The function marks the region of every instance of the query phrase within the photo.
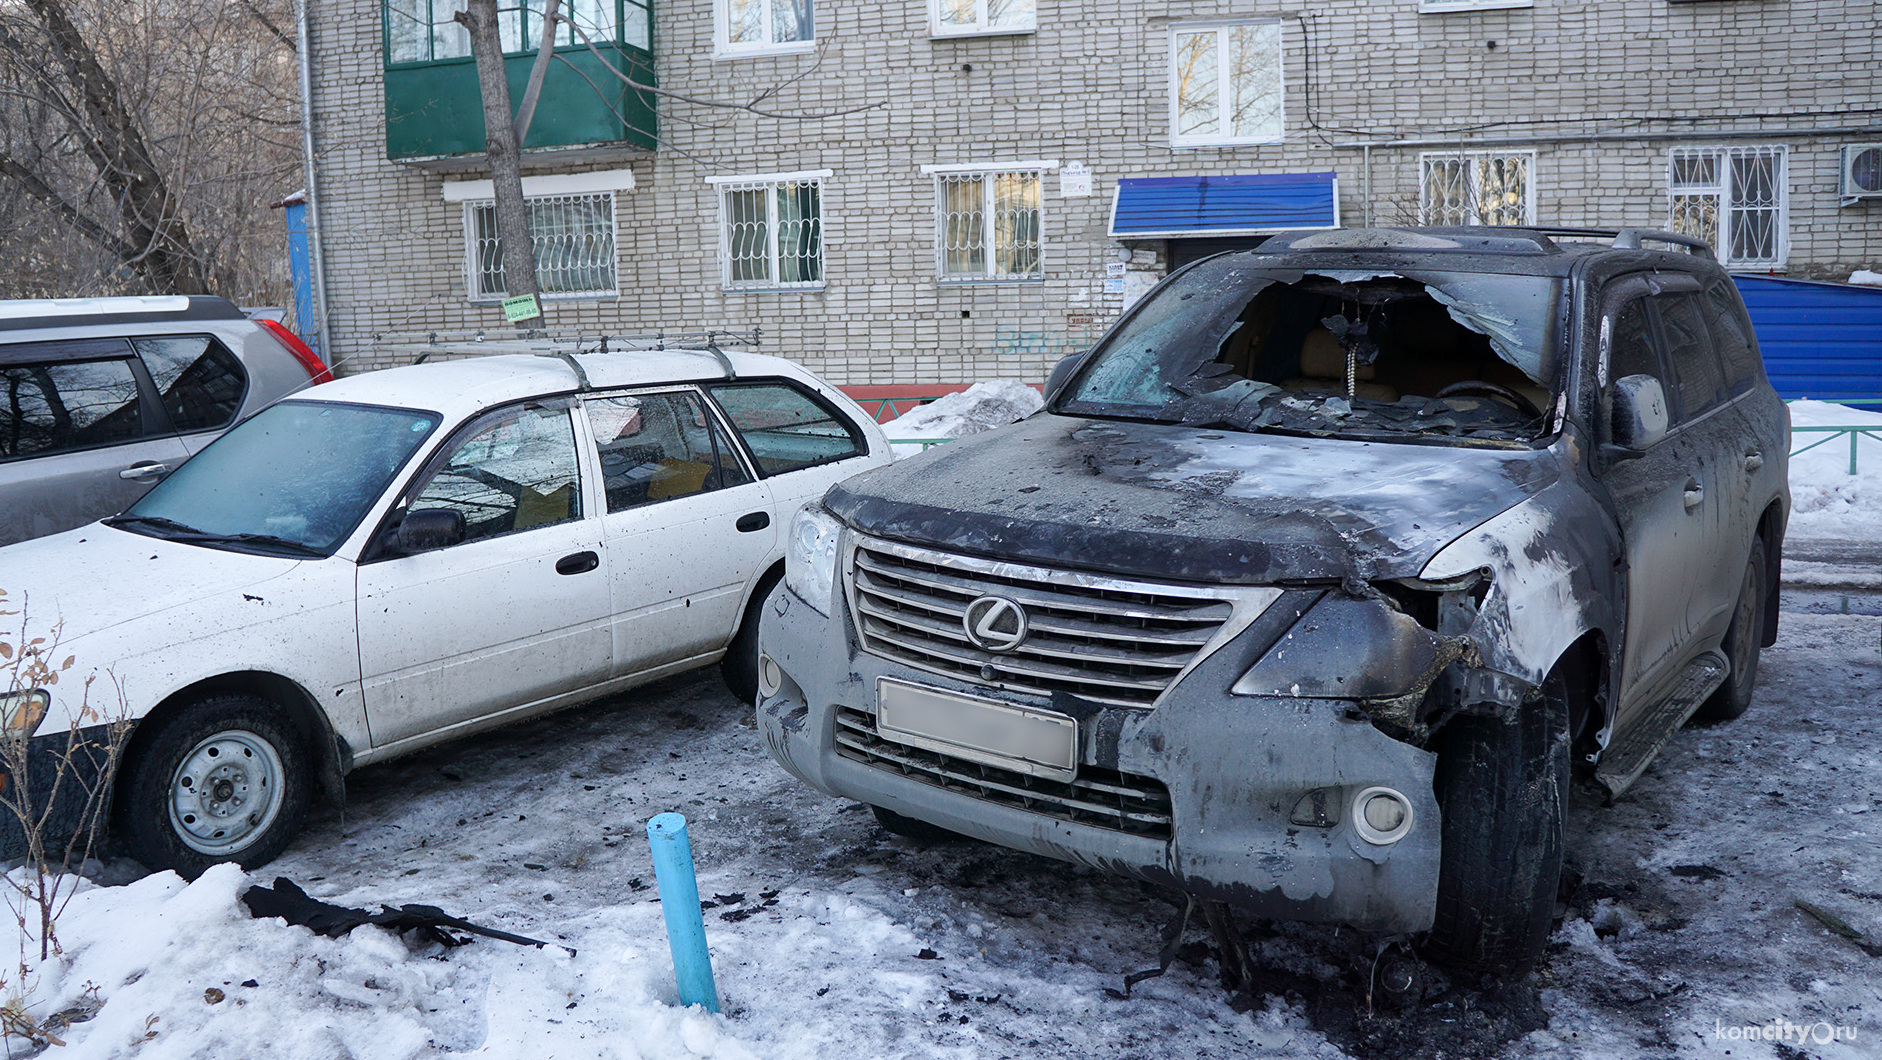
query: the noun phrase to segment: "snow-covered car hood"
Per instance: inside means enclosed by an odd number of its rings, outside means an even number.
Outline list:
[[[1472,528],[1538,492],[1558,477],[1556,457],[1546,450],[1506,450],[1300,437],[1041,415],[1026,421],[956,442],[836,485],[824,505],[851,526],[868,534],[955,551],[1057,566],[1167,579],[1248,584],[1337,579],[1414,577],[1438,550]]]
[[[95,523],[67,532],[0,548],[0,588],[6,589],[13,610],[22,610],[38,636],[60,622],[60,644],[70,646],[78,639],[134,620],[153,618],[171,610],[219,596],[239,603],[240,593],[291,571],[301,560],[243,553],[152,538]],[[193,636],[193,630],[178,629],[170,632],[178,640]],[[108,666],[113,660],[85,659],[87,665]]]

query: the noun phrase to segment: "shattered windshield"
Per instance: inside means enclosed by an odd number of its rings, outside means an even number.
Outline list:
[[[1556,331],[1560,281],[1551,276],[1407,269],[1400,272],[1355,270],[1287,271],[1238,253],[1204,262],[1161,291],[1093,354],[1089,363],[1057,407],[1060,412],[1250,430],[1422,439],[1465,444],[1523,444],[1546,432],[1557,372]]]
[[[213,442],[109,524],[136,533],[233,550],[308,557],[330,555],[352,531],[398,470],[440,422],[434,412],[322,402],[282,402],[264,410]]]

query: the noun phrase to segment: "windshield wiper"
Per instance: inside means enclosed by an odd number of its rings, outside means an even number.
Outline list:
[[[101,520],[105,525],[117,528],[127,528],[135,526],[176,533],[190,534],[201,533],[197,529],[164,517],[128,515],[116,515]]]
[[[155,536],[183,543],[213,545],[221,544],[250,545],[311,558],[327,558],[325,552],[300,542],[272,535],[251,533],[220,533],[200,530],[164,517],[125,515],[104,519],[105,524],[119,528],[148,528],[160,532]]]
[[[223,543],[258,546],[287,552],[296,555],[314,558],[326,558],[326,552],[300,542],[272,535],[249,533],[219,533],[197,532],[192,534],[178,535],[173,539],[190,543],[215,544]]]

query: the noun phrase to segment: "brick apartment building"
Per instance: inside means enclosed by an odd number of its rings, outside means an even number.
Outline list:
[[[550,330],[591,335],[763,327],[766,346],[843,383],[945,383],[997,377],[1041,380],[1055,359],[1086,344],[1170,267],[1282,228],[1411,223],[1671,227],[1709,236],[1733,270],[1831,279],[1881,265],[1882,176],[1882,10],[1871,0],[1390,0],[1360,5],[1280,4],[1267,0],[681,0],[567,0],[581,32],[560,48],[525,148],[526,184]],[[450,0],[324,0],[311,6],[316,205],[331,355],[353,370],[411,357],[373,336],[506,330],[474,67]],[[536,19],[515,9],[505,33],[514,92],[532,61]],[[702,103],[759,100],[758,113]],[[631,88],[612,69],[672,95]]]

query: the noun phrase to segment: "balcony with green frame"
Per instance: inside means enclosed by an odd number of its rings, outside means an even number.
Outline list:
[[[554,53],[523,148],[525,160],[566,161],[619,157],[656,147],[657,129],[653,94],[633,88],[623,77],[648,87],[655,83],[651,0],[563,0]],[[390,160],[449,168],[473,162],[486,148],[482,102],[468,31],[451,17],[464,7],[464,0],[382,0],[386,140]],[[526,6],[499,6],[501,39],[513,106],[522,98],[541,37],[543,0],[522,0]]]

